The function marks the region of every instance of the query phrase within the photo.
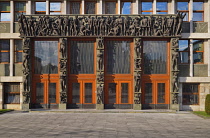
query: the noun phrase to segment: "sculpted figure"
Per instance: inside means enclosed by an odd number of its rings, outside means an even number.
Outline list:
[[[173,93],[173,104],[178,104],[178,93]]]
[[[115,21],[115,27],[116,27],[120,30],[120,34],[122,37],[123,33],[123,20],[121,16],[121,14]]]
[[[57,28],[59,31],[59,36],[63,31],[63,23],[62,25],[63,21],[63,18],[59,16],[57,16],[59,17],[55,19],[55,23],[57,24]]]
[[[175,36],[174,35],[173,28],[174,20],[174,19],[171,15],[170,17],[167,21],[167,25],[166,26],[168,31],[167,31],[169,35]]]
[[[135,47],[136,57],[139,58],[140,58],[141,52],[141,39],[139,39],[137,38],[135,42]]]
[[[178,69],[178,60],[179,54],[177,50],[178,48],[178,39],[172,39],[172,69],[175,71],[179,70]]]
[[[94,35],[98,35],[99,27],[99,19],[97,17],[96,15],[93,21],[93,25],[94,29],[93,27],[94,31]]]
[[[99,23],[100,23],[100,35],[105,35],[105,20],[103,16],[102,16]]]
[[[97,56],[98,58],[98,68],[99,70],[103,70],[103,53],[100,49],[100,51]]]
[[[69,21],[69,36],[73,36],[74,32],[74,25],[73,18],[70,18]]]
[[[140,91],[140,87],[141,83],[140,85],[141,78],[141,74],[139,70],[136,74],[135,79],[135,84],[136,82],[135,87],[135,92],[139,92]]]
[[[136,69],[141,69],[141,60],[139,59],[135,59],[135,65]]]
[[[134,103],[137,104],[141,104],[141,93],[135,93],[135,98]]]
[[[23,82],[24,88],[25,93],[26,92],[30,91],[29,84],[29,72],[23,72],[24,74],[24,84]]]
[[[108,35],[110,31],[111,27],[112,20],[111,20],[110,16],[108,16],[105,21],[105,35]]]
[[[86,17],[84,18],[86,23],[87,23],[88,27],[87,29],[90,33],[91,37],[93,34],[93,20],[91,16],[89,15],[87,19]]]
[[[182,27],[183,20],[186,15],[186,13],[178,12],[177,19],[177,24],[176,35],[181,35]]]
[[[63,27],[64,25],[62,34],[65,36],[65,35],[68,36],[69,34],[69,21],[68,17],[64,17],[63,22]]]
[[[129,27],[130,23],[129,25],[129,20],[127,16],[124,20],[124,36],[129,35],[129,30],[128,32]]]
[[[162,19],[163,18],[159,17],[157,19],[156,17],[153,27],[154,25],[153,29],[154,27],[154,36],[162,36],[163,35],[163,31],[162,28],[163,30],[162,26],[163,28],[162,23]]]
[[[66,58],[66,40],[63,38],[61,43],[60,46],[61,57]]]
[[[29,103],[30,93],[25,91],[21,93],[23,93],[23,102],[24,104]]]
[[[100,84],[97,88],[97,104],[102,104],[103,102],[103,89],[104,85],[102,84]]]
[[[140,35],[147,36],[148,36],[148,20],[144,15],[143,18],[140,23],[141,23],[141,30],[142,30]]]
[[[179,72],[173,72],[172,81],[172,91],[174,92],[178,92],[179,91],[178,84],[178,75],[177,77],[178,73]]]
[[[22,36],[24,35],[24,31],[23,28],[24,30],[23,26],[23,22],[22,19],[23,21],[23,16],[25,15],[21,14],[18,18],[19,32],[21,37]]]
[[[75,18],[73,21],[74,25],[73,23],[74,31],[74,35],[76,36],[78,33],[79,20],[77,14]]]
[[[61,91],[64,92],[66,91],[66,76],[60,76],[60,81]]]
[[[104,82],[104,74],[101,72],[100,72],[97,77],[97,81],[100,82]]]
[[[102,37],[101,39],[98,39],[98,48],[101,49],[104,47],[103,41]]]

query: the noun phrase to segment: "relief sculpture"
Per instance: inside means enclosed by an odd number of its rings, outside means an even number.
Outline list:
[[[55,17],[45,15],[37,17],[30,16],[20,15],[18,19],[20,36],[25,36],[159,36],[157,37],[166,36],[180,36],[182,31],[182,24],[185,14],[181,12],[177,14],[171,15],[153,15],[149,16],[131,15],[133,16],[125,15],[124,16],[118,15],[113,16],[107,15],[108,16],[100,15],[77,15],[73,16],[73,15],[64,16],[60,15]]]

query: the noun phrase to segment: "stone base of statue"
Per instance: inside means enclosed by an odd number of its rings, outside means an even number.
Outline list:
[[[104,104],[96,104],[96,110],[104,110]]]
[[[179,104],[170,104],[170,110],[180,111],[179,110]]]
[[[136,110],[141,110],[142,109],[142,105],[140,104],[133,104],[133,109]]]
[[[30,104],[29,103],[25,103],[21,105],[21,109],[24,111],[29,111],[30,109]]]
[[[66,103],[60,103],[59,105],[59,109],[62,110],[66,110],[67,108],[67,107]]]

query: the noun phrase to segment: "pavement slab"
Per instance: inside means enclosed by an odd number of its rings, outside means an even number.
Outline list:
[[[9,112],[11,113],[0,114],[0,137],[3,138],[28,138],[28,137],[32,138],[41,137],[46,138],[51,137],[72,138],[127,138],[185,138],[189,137],[192,138],[196,137],[203,138],[208,138],[210,135],[210,119],[204,119],[193,114],[189,113],[72,113],[38,112]]]

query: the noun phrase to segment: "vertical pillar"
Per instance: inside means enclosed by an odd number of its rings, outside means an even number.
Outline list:
[[[207,7],[206,9],[208,9],[207,13],[208,11],[207,15],[210,15],[210,1],[208,0]],[[208,33],[210,33],[210,18],[209,18],[206,16],[208,20],[207,19],[208,23]]]
[[[81,6],[82,14],[85,14],[85,0],[82,0],[81,2]]]
[[[121,1],[119,0],[117,0],[117,7],[118,5],[117,9],[118,7],[117,14],[121,14]]]
[[[98,0],[97,3],[98,7],[97,10],[98,8],[97,14],[102,14],[103,12],[103,1],[102,0]]]
[[[142,72],[141,67],[142,59],[141,55],[142,47],[142,43],[141,38],[134,38],[134,52],[135,50],[134,55],[134,65],[135,63],[134,68],[134,102],[133,109],[136,110],[140,110],[142,109],[141,102],[141,76]]]
[[[29,0],[28,2],[27,0],[26,7],[26,14],[29,15],[31,14],[32,7],[31,6],[31,0]]]
[[[13,33],[14,27],[13,29],[14,25],[14,7],[13,9],[14,5],[14,1],[12,0],[10,2],[10,8],[11,6],[10,11],[10,33]]]
[[[179,38],[171,38],[170,47],[171,45],[171,52],[170,50],[171,54],[170,53],[171,57],[171,62],[170,66],[171,64],[170,71],[171,69],[170,76],[171,80],[170,89],[171,92],[170,97],[171,101],[170,102],[170,109],[178,111],[179,109],[179,100],[178,96],[179,92],[178,77],[179,70],[178,69],[178,57],[179,55],[178,50],[179,46],[178,48],[179,42],[178,44]]]
[[[46,0],[46,15],[49,15],[50,13],[50,4],[49,0]]]
[[[208,39],[207,45],[208,49],[207,47],[208,51],[208,78],[210,75],[210,39]]]
[[[70,11],[69,7],[71,7],[66,4],[69,3],[65,0],[64,0],[62,4],[63,9],[62,10],[62,14],[68,14],[70,13],[66,11]]]
[[[67,38],[61,38],[59,39],[60,43],[60,51],[59,49],[60,53],[60,63],[59,61],[60,65],[60,98],[59,109],[66,109],[67,107],[67,80],[67,75],[66,77],[67,73]]]
[[[96,39],[97,45],[97,80],[96,84],[97,90],[97,94],[96,109],[99,110],[103,110],[104,108],[104,43],[103,38],[98,38]]]
[[[156,5],[157,1],[155,0],[153,2],[153,14],[156,14]]]
[[[4,102],[4,98],[3,87],[3,83],[0,83],[0,109],[3,109]]]
[[[190,56],[189,54],[190,62],[190,75],[189,73],[190,77],[193,77],[193,41],[194,40],[190,39],[190,48],[189,46],[190,54],[189,52]]]
[[[30,55],[31,55],[30,45],[31,47],[30,42],[30,38],[24,38],[23,41],[23,90],[22,94],[23,98],[22,110],[27,111],[29,110],[31,91],[31,59]]]
[[[189,14],[190,28],[190,33],[193,33],[193,0],[190,0],[189,3]]]
[[[171,4],[170,9],[171,7],[170,11],[170,14],[175,14],[176,10],[175,12],[176,7],[175,0],[171,0],[170,6]]]
[[[13,70],[14,56],[14,39],[10,39],[10,76],[13,76]]]

